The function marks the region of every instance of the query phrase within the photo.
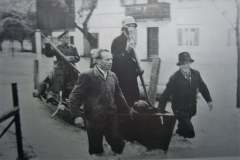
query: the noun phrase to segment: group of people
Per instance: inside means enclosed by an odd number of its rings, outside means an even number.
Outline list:
[[[89,71],[82,73],[78,76],[67,67],[69,67],[58,61],[57,66],[64,70],[65,78],[69,79],[74,76],[72,85],[73,89],[68,93],[70,111],[77,117],[80,113],[80,106],[84,105],[84,115],[89,144],[89,154],[96,156],[101,156],[104,154],[103,143],[103,138],[104,136],[115,155],[119,155],[123,152],[124,146],[124,140],[119,131],[119,124],[118,113],[121,112],[129,113],[130,118],[131,117],[138,112],[132,107],[137,100],[139,100],[139,91],[137,77],[144,73],[138,65],[137,59],[135,53],[137,26],[134,17],[126,17],[122,23],[122,31],[121,35],[115,38],[112,43],[111,51],[104,49],[99,49],[94,52],[93,57],[96,63]],[[199,72],[191,68],[191,65],[194,61],[188,52],[181,52],[178,56],[178,62],[179,70],[174,73],[170,78],[165,89],[161,95],[158,108],[162,113],[166,113],[165,108],[168,101],[172,102],[172,109],[178,121],[178,126],[176,132],[176,134],[184,138],[191,138],[195,137],[194,127],[191,121],[192,117],[196,114],[197,96],[198,92],[201,93],[208,104],[211,111],[213,107],[212,100],[208,89]],[[79,57],[76,51],[71,51],[71,53],[64,49],[59,47],[59,48],[64,54],[68,53],[70,55],[69,62],[74,63],[79,62]],[[56,70],[53,74],[61,76],[63,72],[60,73]],[[58,85],[62,85],[64,81],[60,80]],[[57,94],[57,90],[51,90]],[[45,50],[49,52],[48,48]]]

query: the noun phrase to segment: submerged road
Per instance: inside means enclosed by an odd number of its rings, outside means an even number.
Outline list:
[[[51,118],[49,111],[46,107],[36,99],[32,97],[33,85],[33,61],[35,56],[28,53],[15,56],[16,57],[4,56],[0,56],[0,114],[12,107],[11,88],[11,82],[18,82],[18,89],[21,112],[22,128],[25,150],[31,155],[37,159],[42,160],[87,160],[92,158],[88,154],[88,148],[86,132],[65,123],[60,120]],[[192,158],[204,158],[209,157],[213,158],[220,157],[228,159],[230,157],[234,159],[240,156],[240,111],[235,108],[235,90],[234,79],[236,76],[232,70],[232,65],[225,66],[224,70],[219,70],[217,65],[212,65],[208,70],[209,66],[198,66],[207,78],[205,78],[208,84],[214,100],[214,110],[208,113],[208,109],[202,98],[199,99],[198,114],[193,120],[198,137],[191,141],[193,143],[186,145],[180,144],[173,140],[170,145],[168,153],[165,156],[161,150],[146,152],[145,148],[137,144],[133,144],[127,143],[126,147],[123,154],[123,159],[135,160],[144,159],[151,159]],[[16,155],[16,149],[14,135],[14,129],[12,128],[0,141],[0,159],[7,160],[15,159]],[[41,69],[45,74],[47,69],[51,66],[51,62],[43,58],[44,64]],[[79,65],[82,69],[87,67],[87,62],[82,59]],[[170,65],[162,63],[163,71]],[[6,123],[0,125],[0,131],[1,131]],[[147,65],[145,65],[145,71],[148,71]],[[107,151],[110,149],[106,147]]]

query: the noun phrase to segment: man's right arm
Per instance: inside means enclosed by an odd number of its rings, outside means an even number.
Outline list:
[[[87,95],[87,91],[89,82],[88,78],[89,79],[87,74],[81,74],[78,79],[77,82],[74,87],[72,91],[69,96],[69,106],[71,111],[73,115],[78,116],[81,114],[80,107],[82,104]]]

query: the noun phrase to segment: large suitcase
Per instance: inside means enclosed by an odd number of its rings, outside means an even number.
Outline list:
[[[165,151],[167,151],[172,135],[174,127],[176,122],[176,118],[172,115],[170,114],[166,114],[164,115],[160,113],[139,113],[132,119],[126,114],[120,114],[119,121],[120,119],[120,128],[122,135],[126,140],[131,141],[136,141],[141,144],[145,146],[148,150],[157,149],[161,149]]]

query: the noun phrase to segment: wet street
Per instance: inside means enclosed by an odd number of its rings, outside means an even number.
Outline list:
[[[200,158],[204,158],[209,157],[214,158],[221,157],[224,159],[238,159],[240,155],[240,110],[236,109],[235,102],[236,85],[235,64],[223,64],[220,69],[218,64],[197,64],[193,66],[200,70],[209,87],[213,98],[214,108],[210,113],[206,104],[201,97],[199,97],[198,114],[193,119],[194,126],[197,134],[195,139],[191,141],[191,144],[180,144],[173,139],[170,145],[166,156],[161,150],[146,152],[145,148],[137,144],[133,144],[127,143],[126,147],[123,154],[122,159],[136,160],[143,159]],[[67,124],[56,118],[51,118],[51,114],[47,108],[38,100],[32,97],[33,85],[33,62],[35,55],[28,53],[19,53],[13,57],[9,55],[0,55],[0,115],[12,107],[11,86],[12,81],[18,83],[18,90],[21,112],[22,128],[24,144],[24,148],[28,154],[40,160],[87,160],[92,158],[88,154],[88,145],[86,132]],[[15,159],[17,155],[14,134],[14,126],[10,131],[0,139],[0,160],[6,160]],[[160,74],[160,83],[164,83],[172,72],[166,72],[170,67],[170,71],[174,70],[171,63],[163,62]],[[40,67],[41,77],[46,75],[53,63],[42,56],[42,63]],[[80,70],[85,70],[88,65],[88,61],[82,59],[79,64]],[[149,76],[149,65],[143,64],[145,71],[145,76]],[[7,123],[0,124],[0,132]],[[110,149],[106,146],[107,153]]]

